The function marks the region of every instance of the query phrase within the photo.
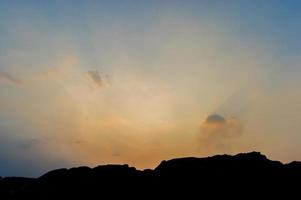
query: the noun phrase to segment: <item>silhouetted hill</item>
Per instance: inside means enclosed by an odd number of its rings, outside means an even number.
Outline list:
[[[162,161],[160,165],[153,170],[148,169],[141,171],[127,165],[106,165],[93,168],[85,167],[80,167],[68,169],[59,169],[51,171],[36,179],[11,177],[0,179],[0,193],[1,197],[10,198],[25,198],[54,199],[64,197],[72,197],[76,198],[81,197],[97,197],[106,199],[119,197],[128,198],[136,198],[143,199],[148,198],[159,199],[164,196],[171,197],[179,197],[183,194],[186,199],[195,195],[202,196],[206,195],[215,196],[237,196],[242,193],[249,196],[255,196],[260,193],[270,194],[285,193],[287,198],[289,193],[299,191],[299,186],[301,179],[301,162],[294,162],[287,164],[283,164],[278,161],[272,161],[268,159],[263,155],[257,152],[239,154],[234,156],[224,155],[220,155],[204,158],[180,158],[167,161]]]

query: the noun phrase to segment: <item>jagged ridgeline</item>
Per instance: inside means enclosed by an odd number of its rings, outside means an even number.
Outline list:
[[[139,198],[143,199],[147,197],[159,198],[159,195],[167,195],[171,196],[184,195],[188,198],[197,195],[210,195],[214,196],[233,195],[243,192],[249,195],[255,195],[263,192],[276,194],[278,192],[298,191],[299,182],[301,179],[301,162],[294,162],[287,164],[283,164],[278,161],[272,161],[268,159],[263,155],[257,152],[246,153],[238,154],[234,156],[224,155],[202,158],[179,158],[161,162],[159,166],[152,170],[148,169],[141,171],[127,165],[106,165],[93,168],[85,167],[80,167],[68,169],[57,169],[49,172],[38,178],[8,177],[0,179],[0,187],[1,197],[6,198],[16,198],[27,197],[43,199],[48,198],[54,199],[62,197],[96,197],[108,199],[108,197]]]

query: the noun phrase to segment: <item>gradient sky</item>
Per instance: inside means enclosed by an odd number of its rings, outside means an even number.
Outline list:
[[[205,156],[221,153],[233,153],[258,150],[270,158],[288,162],[301,159],[301,37],[301,1],[259,0],[157,1],[136,0],[110,1],[64,1],[60,0],[42,1],[0,1],[0,176],[38,176],[50,169],[83,165],[93,166],[109,163],[127,163],[140,169],[156,167],[161,160],[185,156]]]

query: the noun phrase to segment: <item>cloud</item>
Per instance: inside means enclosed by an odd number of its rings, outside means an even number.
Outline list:
[[[24,150],[28,150],[34,148],[35,148],[39,145],[41,145],[43,141],[41,139],[33,138],[34,139],[30,139],[24,140],[24,141],[20,143],[19,147]]]
[[[225,118],[219,115],[215,114],[208,116],[206,120],[206,123],[224,123],[225,122]]]
[[[110,82],[109,77],[108,75],[102,76],[100,74],[98,70],[89,70],[86,74],[86,78],[91,84],[94,88],[101,88],[105,87],[110,86]]]
[[[242,134],[242,125],[240,121],[235,117],[226,117],[226,118],[222,116],[217,114],[213,114],[208,116],[205,121],[201,125],[201,132],[200,137],[201,147],[202,151],[205,151],[211,154],[216,153],[220,153],[231,152],[235,147],[237,140]]]
[[[4,72],[0,72],[0,82],[1,80],[6,81],[17,85],[21,85],[22,83],[23,82],[19,79],[15,77],[8,73]]]

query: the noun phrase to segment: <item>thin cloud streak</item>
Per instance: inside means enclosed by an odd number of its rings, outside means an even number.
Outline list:
[[[23,82],[19,79],[10,74],[6,72],[0,72],[0,81],[2,80],[7,82],[12,83],[16,85],[21,85]]]

